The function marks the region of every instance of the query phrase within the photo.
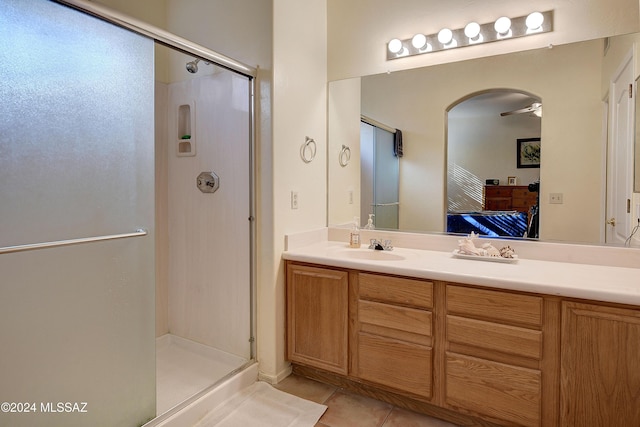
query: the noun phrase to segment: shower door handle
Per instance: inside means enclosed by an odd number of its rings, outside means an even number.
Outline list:
[[[50,248],[73,245],[77,244],[93,242],[112,240],[125,238],[146,236],[148,234],[146,230],[142,229],[137,229],[135,232],[91,237],[56,241],[38,243],[3,247],[0,248],[0,254],[19,252],[40,249]]]

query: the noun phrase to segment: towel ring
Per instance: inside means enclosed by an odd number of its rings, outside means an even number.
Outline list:
[[[301,147],[300,151],[300,155],[302,159],[305,163],[310,163],[315,157],[317,149],[316,143],[313,138],[305,137],[305,143]]]
[[[347,166],[350,160],[351,152],[349,147],[345,145],[342,145],[342,148],[339,154],[339,162],[340,166],[345,167]]]

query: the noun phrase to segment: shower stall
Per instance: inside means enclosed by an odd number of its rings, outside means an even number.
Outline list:
[[[168,417],[254,362],[255,207],[254,203],[253,104],[254,70],[222,55],[93,3],[83,1],[11,0],[0,3],[0,192],[0,337],[3,347],[0,353],[0,426],[101,425],[138,426]]]

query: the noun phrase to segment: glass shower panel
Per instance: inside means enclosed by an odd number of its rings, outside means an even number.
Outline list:
[[[360,184],[361,190],[361,217],[360,221],[363,225],[367,222],[369,214],[374,214],[374,223],[376,228],[383,229],[398,229],[399,215],[399,162],[394,153],[394,133],[390,132],[367,123],[361,122],[360,130],[361,178]]]
[[[149,235],[20,252],[0,251],[0,343],[0,402],[22,402],[22,413],[0,413],[0,426],[37,426],[140,425],[155,417],[154,230],[154,128],[154,42],[59,4],[43,0],[13,0],[0,2],[0,232],[0,247],[127,233],[146,228]],[[25,414],[24,403],[33,404]]]
[[[394,141],[395,135],[389,131],[375,127],[374,137],[375,141],[374,188],[375,224],[377,228],[388,229],[398,229],[399,205],[399,161],[394,152]]]
[[[374,199],[374,175],[375,149],[374,140],[375,127],[362,121],[360,124],[360,157],[361,162],[360,175],[360,186],[361,190],[360,209],[360,220],[361,224],[366,224],[369,214],[375,214]]]

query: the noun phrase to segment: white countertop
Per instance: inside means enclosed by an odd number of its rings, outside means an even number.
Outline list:
[[[371,260],[371,251],[364,245],[359,249],[352,249],[344,242],[322,240],[303,245],[296,245],[283,253],[283,258],[288,260],[382,273],[453,282],[544,294],[636,305],[640,306],[640,268],[560,262],[519,258],[515,263],[503,263],[480,260],[461,259],[453,256],[453,246],[450,251],[429,250],[397,247],[383,254],[391,254],[402,259],[386,260]]]

